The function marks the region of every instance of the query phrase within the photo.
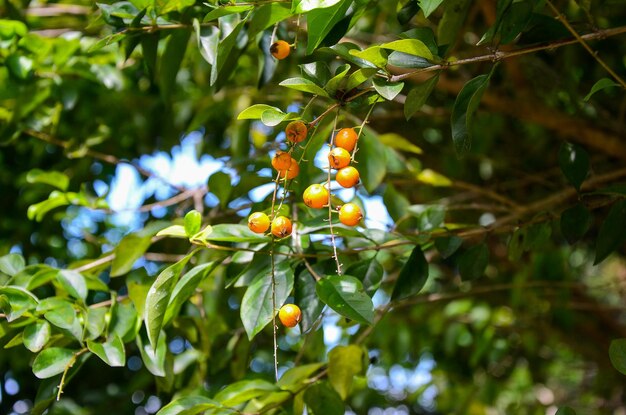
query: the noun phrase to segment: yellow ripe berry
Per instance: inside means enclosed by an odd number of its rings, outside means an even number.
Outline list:
[[[335,146],[343,148],[349,152],[352,152],[355,147],[358,138],[357,134],[353,128],[344,128],[339,131],[335,137]]]
[[[301,121],[291,121],[287,126],[285,130],[286,136],[289,141],[293,143],[299,143],[305,140],[307,136],[308,129],[305,123]]]
[[[319,184],[313,184],[306,189],[303,194],[303,200],[305,204],[309,207],[313,208],[318,209],[322,208],[328,204],[329,200],[329,194],[327,189],[323,186]]]
[[[285,178],[289,180],[293,179],[298,176],[300,169],[298,164],[296,160],[292,158],[291,157],[291,162],[289,168],[286,170],[279,170],[279,175],[280,179]]]
[[[272,221],[271,226],[271,232],[275,237],[282,238],[286,237],[290,235],[292,231],[292,224],[289,218],[282,216],[278,216]]]
[[[282,40],[275,41],[270,47],[270,52],[276,59],[281,60],[286,58],[289,56],[291,49],[290,45],[286,41]]]
[[[292,304],[285,304],[279,311],[278,315],[281,322],[284,326],[292,328],[296,326],[300,321],[302,316],[300,308],[296,305]]]
[[[285,170],[289,169],[292,163],[292,158],[290,154],[282,151],[278,151],[272,159],[271,163],[273,168],[278,171]]]
[[[331,167],[337,169],[341,169],[348,166],[351,160],[351,156],[348,151],[340,147],[335,147],[329,152],[328,159]]]
[[[257,233],[263,233],[267,231],[270,226],[270,222],[269,218],[265,213],[261,212],[254,212],[249,216],[248,221],[248,226],[251,231]]]
[[[360,175],[357,169],[352,166],[348,166],[338,170],[335,180],[343,187],[346,188],[350,188],[355,186],[359,183]]]
[[[362,213],[360,209],[356,204],[352,203],[346,203],[340,208],[339,213],[339,219],[341,223],[347,226],[356,226],[360,222],[363,217]]]

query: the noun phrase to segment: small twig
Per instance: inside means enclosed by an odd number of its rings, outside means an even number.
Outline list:
[[[66,366],[63,373],[62,377],[58,386],[58,391],[57,395],[56,400],[59,401],[63,392],[63,388],[65,383],[66,376],[69,370],[75,363],[78,357],[88,351],[88,348],[84,348],[74,353],[74,354]]]
[[[332,220],[332,204],[331,200],[332,196],[331,189],[331,177],[332,167],[329,160],[327,171],[327,179],[326,186],[327,184],[328,201],[327,199],[328,207],[328,219],[331,241],[332,246],[333,250],[333,256],[336,262],[337,274],[341,276],[341,264],[338,257],[335,234],[334,235]],[[332,151],[334,144],[334,138],[336,134],[337,124],[339,114],[338,110],[335,117],[334,124],[329,145],[330,151]]]

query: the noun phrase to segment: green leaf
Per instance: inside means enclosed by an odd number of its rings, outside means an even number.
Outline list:
[[[404,82],[389,82],[383,79],[375,78],[373,81],[373,85],[377,93],[387,100],[391,101],[401,92],[404,86]]]
[[[85,325],[90,339],[95,339],[99,337],[103,334],[107,324],[106,320],[108,315],[109,309],[104,307],[100,308],[95,308],[89,307],[87,314],[87,321]]]
[[[352,276],[344,275],[332,275],[317,281],[316,291],[320,299],[331,308],[339,314],[343,316],[364,324],[372,324],[374,317],[374,308],[371,298],[365,293],[361,281]]]
[[[313,82],[305,78],[297,77],[287,79],[279,83],[279,85],[292,89],[317,95],[325,97],[329,96],[327,92],[322,88],[317,85]]]
[[[63,173],[55,171],[44,171],[40,169],[31,169],[27,174],[26,178],[27,182],[32,184],[39,183],[47,184],[56,187],[62,191],[66,191],[69,185],[69,180],[68,176]]]
[[[53,298],[55,301],[48,302],[45,300],[40,303],[37,310],[40,311],[45,311],[44,316],[47,320],[55,326],[68,331],[78,340],[82,342],[83,329],[78,319],[76,310],[72,307],[74,306],[69,301]],[[50,307],[46,307],[48,304]]]
[[[373,257],[368,259],[356,262],[347,267],[345,273],[348,275],[353,275],[361,280],[368,295],[373,295],[380,285],[384,274],[384,270],[381,264]]]
[[[590,165],[589,155],[582,147],[576,144],[567,142],[563,142],[559,150],[558,156],[560,168],[567,179],[578,191],[580,187],[587,176]]]
[[[199,414],[211,409],[220,407],[221,406],[218,402],[203,396],[186,396],[176,399],[166,405],[157,412],[157,415],[194,415]]]
[[[44,320],[39,320],[29,325],[24,329],[23,342],[26,348],[32,352],[35,353],[39,352],[46,344],[49,340],[51,335],[51,328],[48,322]]]
[[[452,136],[456,152],[458,156],[465,155],[471,149],[471,131],[474,114],[478,107],[482,96],[488,85],[493,69],[490,74],[477,76],[465,84],[456,99],[452,111],[451,120]]]
[[[249,339],[251,339],[263,329],[272,319],[276,312],[273,307],[272,300],[272,278],[270,269],[268,273],[260,275],[256,278],[248,288],[245,293],[242,300],[240,313],[243,324]],[[293,270],[287,261],[283,261],[276,264],[275,271],[275,306],[278,308],[285,302],[290,294],[294,284],[294,275]]]
[[[90,340],[87,340],[87,345],[90,351],[96,355],[109,366],[114,367],[124,367],[126,360],[126,355],[123,343],[119,336],[114,336],[106,342],[102,343],[94,342]]]
[[[375,69],[378,71],[377,67],[372,63],[366,60],[357,57],[352,53],[361,51],[361,49],[358,45],[348,42],[342,42],[329,47],[325,47],[318,49],[318,52],[329,53],[340,57],[347,62],[355,64],[361,68],[371,69]]]
[[[446,45],[451,46],[455,43],[459,33],[462,28],[470,6],[473,2],[470,0],[446,0],[446,7],[442,18],[439,22],[437,30],[437,37],[439,44],[443,46]]]
[[[417,39],[402,39],[380,45],[381,48],[401,52],[410,55],[422,57],[428,60],[432,60],[433,56],[429,48],[421,41]]]
[[[0,257],[0,272],[12,277],[14,276],[25,268],[25,261],[22,255],[14,253],[11,253]]]
[[[334,389],[329,386],[326,382],[318,382],[306,389],[304,393],[304,400],[308,408],[312,410],[314,414],[327,415],[343,415],[345,412],[345,406],[341,398]]]
[[[608,78],[602,78],[594,84],[589,93],[585,96],[584,101],[587,102],[595,93],[608,88],[619,87],[620,85],[612,80]]]
[[[425,17],[427,18],[430,14],[436,10],[439,5],[444,1],[442,0],[419,0],[419,5],[423,12]]]
[[[37,297],[29,291],[21,287],[15,286],[2,286],[0,289],[0,295],[7,299],[10,310],[4,310],[8,322],[10,322],[18,318],[28,311],[37,307],[39,301]]]
[[[5,64],[8,69],[10,74],[17,78],[21,80],[25,80],[29,78],[33,71],[33,60],[25,56],[21,55],[12,54],[5,58]]]
[[[626,240],[626,234],[623,229],[626,229],[626,199],[617,202],[613,205],[600,228],[596,242],[596,253],[594,263],[596,265],[604,260],[611,253],[623,244]]]
[[[88,291],[86,283],[84,276],[80,273],[73,270],[65,269],[67,270],[61,270],[57,275],[57,279],[63,288],[73,297],[84,301],[86,299]]]
[[[528,251],[532,250],[539,251],[545,249],[545,245],[549,242],[552,231],[551,223],[547,222],[533,224],[527,227],[523,243],[523,250]]]
[[[363,50],[355,49],[349,50],[349,54],[355,57],[371,63],[374,66],[381,69],[386,67],[388,61],[388,57],[387,55],[380,46],[373,46]]]
[[[232,407],[272,392],[279,391],[278,387],[274,384],[261,379],[256,379],[254,380],[245,380],[233,383],[227,386],[215,395],[214,399],[223,405]]]
[[[359,151],[356,154],[355,158],[359,166],[360,178],[365,188],[369,193],[373,193],[376,188],[381,184],[386,174],[386,170],[387,166],[384,146],[374,132],[368,128],[364,128],[359,139],[358,144]]]
[[[163,55],[159,61],[160,65],[158,71],[158,82],[160,87],[160,91],[164,101],[169,103],[176,81],[176,77],[184,57],[191,32],[185,28],[180,30],[172,30],[166,45]]]
[[[193,251],[178,262],[168,267],[160,273],[152,285],[146,299],[144,317],[149,340],[151,345],[155,348],[161,331],[165,314],[168,306],[173,289],[181,272],[189,260],[197,251]]]
[[[363,364],[363,348],[356,345],[350,345],[346,346],[338,346],[332,349],[328,354],[328,376],[329,382],[344,401],[349,396],[354,376],[364,371]]]
[[[626,339],[622,338],[611,341],[609,349],[609,356],[613,367],[621,373],[626,375]]]
[[[232,14],[236,14],[240,13],[254,9],[254,6],[250,5],[245,5],[241,6],[235,5],[231,5],[233,6],[229,6],[219,7],[214,9],[205,15],[202,21],[204,23],[210,22],[224,16]]]
[[[294,295],[295,299],[295,303],[299,305],[302,314],[302,318],[300,323],[302,332],[308,332],[313,326],[321,314],[325,304],[321,302],[316,293],[316,282],[309,270],[305,268],[297,275],[295,282],[295,290]],[[318,274],[323,274],[322,270],[318,269],[317,270],[315,264],[313,267]]]
[[[423,152],[421,148],[414,144],[404,137],[396,133],[386,133],[378,136],[381,143],[391,148],[401,151],[410,152],[416,154],[422,154]]]
[[[434,239],[434,244],[436,248],[440,254],[442,258],[446,259],[455,253],[458,249],[462,245],[463,239],[457,236],[452,236],[450,237],[442,237]]]
[[[307,15],[308,37],[306,54],[311,54],[320,44],[338,22],[342,20],[352,3],[352,0],[341,0],[331,7],[311,10]]]
[[[156,234],[156,236],[169,236],[177,238],[183,238],[187,239],[188,237],[185,229],[184,226],[180,225],[173,225],[163,229]]]
[[[314,363],[305,365],[292,367],[285,372],[278,381],[277,384],[281,389],[293,392],[297,391],[312,375],[321,369],[325,365],[322,363]]]
[[[152,375],[160,377],[166,377],[165,364],[165,360],[167,352],[167,345],[165,333],[161,333],[158,337],[156,348],[153,348],[150,343],[146,343],[143,337],[139,335],[135,338],[144,364],[146,368]]]
[[[270,238],[253,232],[246,225],[234,224],[219,224],[211,227],[211,229],[207,232],[202,232],[201,236],[196,235],[195,237],[201,240],[220,242],[249,242],[256,243],[269,242]]]
[[[215,64],[211,68],[211,86],[215,85],[219,77],[226,73],[226,77],[230,76],[230,71],[223,71],[227,68],[226,64],[229,63],[229,59],[234,51],[238,50],[237,45],[237,39],[246,21],[242,19],[228,35],[219,42],[218,47],[218,51]],[[229,17],[220,18],[220,27],[224,31],[224,26],[221,22],[223,20],[229,21]]]
[[[111,277],[117,277],[125,274],[130,271],[137,260],[142,257],[151,244],[151,236],[141,236],[137,234],[131,234],[124,237],[117,246],[114,251],[115,256],[112,262],[111,271]]]
[[[195,210],[191,210],[185,215],[184,220],[184,224],[185,234],[190,237],[198,233],[201,228],[202,216],[199,212]]]
[[[326,8],[336,5],[340,0],[294,0],[292,3],[292,12],[297,13],[306,13],[313,10],[318,9]]]
[[[379,70],[376,68],[363,68],[353,72],[349,77],[346,86],[346,91],[350,91],[362,84],[373,77]]]
[[[407,261],[401,270],[392,294],[392,300],[396,300],[405,298],[415,294],[419,293],[424,286],[428,278],[429,272],[429,268],[428,263],[420,246],[416,245],[412,251]]]
[[[0,38],[5,40],[9,40],[17,36],[22,37],[26,36],[28,32],[28,28],[22,21],[15,20],[0,19]]]
[[[347,74],[351,67],[348,63],[339,67],[336,72],[336,75],[327,82],[324,88],[329,96],[334,96],[344,80]]]
[[[576,415],[576,414],[575,410],[570,407],[566,406],[564,407],[560,407],[555,414],[556,415]]]
[[[446,213],[445,207],[440,205],[411,205],[408,209],[408,213],[416,217],[418,220],[417,226],[419,230],[423,232],[435,230],[443,227]]]
[[[423,107],[437,83],[439,79],[439,72],[435,76],[411,89],[407,95],[404,107],[404,114],[406,119],[408,120]]]
[[[581,239],[588,231],[592,221],[591,213],[589,211],[582,203],[577,203],[577,204],[568,209],[564,210],[561,214],[561,232],[569,244],[572,245]]]
[[[175,317],[179,313],[182,306],[193,294],[199,285],[222,261],[213,261],[196,266],[182,276],[172,291],[164,318],[164,325],[168,324],[174,316]]]
[[[214,173],[209,177],[208,186],[209,191],[215,195],[218,199],[222,208],[224,208],[228,205],[233,188],[231,177],[230,175],[221,171],[219,171]],[[199,231],[200,226],[198,223],[198,230],[190,234],[193,235]]]
[[[63,372],[65,369],[73,359],[76,351],[64,348],[54,347],[42,350],[34,359],[32,367],[33,372],[37,378],[42,379],[50,378]]]
[[[483,276],[489,261],[489,249],[485,243],[481,243],[481,244],[473,246],[468,249],[460,255],[457,261],[459,272],[463,280],[473,280]]]

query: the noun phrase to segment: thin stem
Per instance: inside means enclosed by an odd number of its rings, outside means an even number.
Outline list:
[[[78,357],[88,351],[88,348],[83,348],[74,354],[66,366],[63,373],[62,377],[58,386],[58,391],[57,395],[56,400],[59,401],[63,392],[63,388],[65,384],[65,380],[68,372],[70,368],[74,365]]]
[[[278,372],[278,356],[277,335],[276,312],[276,290],[275,267],[274,245],[275,243],[274,238],[272,238],[270,255],[271,263],[271,277],[272,299],[272,314],[273,336],[273,350],[274,364],[275,378],[277,382],[279,377]]]
[[[587,43],[576,31],[570,24],[564,15],[560,13],[550,0],[547,0],[546,2],[555,15],[575,38],[577,42],[581,44],[594,59],[617,81],[622,87],[626,89],[626,83],[618,74],[614,72],[612,68],[605,63],[599,56]]]
[[[330,234],[331,238],[331,242],[333,249],[333,256],[335,260],[337,269],[337,274],[341,276],[341,264],[338,257],[335,235],[333,230],[332,217],[332,205],[331,200],[332,196],[331,189],[331,174],[332,168],[329,161],[327,172],[327,179],[326,186],[327,184],[328,202],[328,218]],[[333,129],[331,135],[331,139],[329,145],[330,151],[332,151],[334,144],[334,138],[336,133],[339,114],[339,111],[337,111],[334,122]]]

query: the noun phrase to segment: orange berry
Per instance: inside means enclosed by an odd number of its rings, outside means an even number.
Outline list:
[[[337,147],[331,150],[328,156],[328,161],[329,159],[330,166],[336,169],[341,169],[349,165],[351,160],[351,156],[349,152],[343,148]]]
[[[335,145],[344,149],[348,151],[348,152],[352,152],[355,147],[358,138],[357,134],[353,128],[344,128],[339,131],[335,137]]]
[[[296,160],[292,158],[291,157],[291,162],[289,168],[286,170],[279,170],[279,177],[281,178],[285,178],[289,180],[293,179],[298,176],[300,169],[298,164]]]
[[[251,231],[257,233],[263,233],[267,231],[270,226],[270,222],[269,218],[265,213],[261,212],[254,212],[249,216],[248,221],[248,226]]]
[[[363,217],[362,213],[360,209],[356,204],[352,203],[346,203],[340,208],[339,213],[339,218],[340,222],[347,226],[356,226],[360,222]]]
[[[350,188],[355,186],[359,183],[360,175],[357,169],[351,166],[350,166],[339,169],[336,175],[336,180],[342,187],[346,188]]]
[[[305,204],[309,207],[319,209],[323,207],[328,204],[329,200],[329,194],[327,189],[323,186],[319,184],[313,184],[306,189],[303,194],[303,200]]]
[[[279,238],[283,238],[289,236],[292,231],[292,224],[289,218],[282,216],[278,216],[272,221],[271,226],[271,233],[275,236]]]
[[[283,170],[288,170],[292,163],[292,159],[290,154],[282,151],[278,151],[272,159],[271,163],[274,169],[279,170],[277,171]]]
[[[286,304],[280,308],[278,315],[281,322],[284,326],[289,327],[295,327],[300,321],[302,316],[300,308],[296,305],[292,304]]]
[[[270,46],[270,52],[276,59],[281,60],[286,58],[289,56],[291,49],[290,45],[285,41],[279,40],[275,42]]]
[[[289,141],[293,143],[297,143],[301,142],[305,140],[307,136],[307,127],[305,123],[301,121],[291,121],[287,126],[285,130],[286,136]]]

